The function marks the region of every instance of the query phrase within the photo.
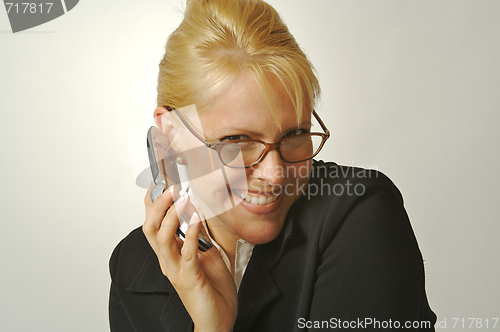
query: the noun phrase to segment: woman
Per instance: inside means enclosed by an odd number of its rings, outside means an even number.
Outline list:
[[[388,178],[377,172],[312,161],[330,134],[313,108],[319,93],[319,86],[311,65],[274,9],[261,0],[187,0],[184,20],[169,38],[160,68],[158,87],[158,107],[155,112],[156,125],[170,141],[178,163],[186,168],[197,203],[198,214],[186,194],[174,203],[178,190],[167,190],[152,203],[149,190],[145,197],[146,220],[142,228],[136,229],[117,246],[111,258],[110,326],[113,331],[290,331],[339,328],[384,329],[407,327],[423,330],[434,330],[435,317],[426,300],[422,258],[403,205],[401,194]],[[180,214],[187,214],[190,220],[184,243],[176,236]],[[204,232],[215,245],[205,253],[198,250],[197,238],[200,231]],[[199,157],[198,146],[209,153],[210,159]],[[200,212],[208,219],[201,223]]]

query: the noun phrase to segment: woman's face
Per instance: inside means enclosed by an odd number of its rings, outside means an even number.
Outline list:
[[[192,186],[203,206],[214,211],[217,217],[208,220],[210,230],[219,236],[229,235],[238,237],[255,244],[262,244],[272,241],[282,229],[286,215],[293,203],[300,197],[308,182],[312,161],[310,160],[298,163],[287,163],[282,160],[277,150],[271,150],[259,164],[251,168],[237,169],[223,166],[225,174],[219,171],[192,181]],[[243,76],[220,93],[209,106],[197,110],[206,141],[210,142],[223,141],[229,139],[255,139],[274,144],[284,137],[311,131],[311,112],[305,111],[298,126],[295,110],[289,97],[279,81],[271,81],[272,96],[276,105],[278,121],[274,119],[256,81],[250,76]],[[186,162],[191,171],[191,178],[197,178],[196,173],[203,174],[208,172],[196,170],[207,167],[194,160],[187,155]],[[212,154],[217,159],[217,153]]]

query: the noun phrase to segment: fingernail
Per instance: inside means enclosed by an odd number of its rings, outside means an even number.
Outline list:
[[[189,222],[189,226],[193,225],[201,221],[201,219],[200,219],[198,214],[195,212],[194,212]]]
[[[188,193],[184,193],[177,201],[176,203],[179,205],[182,205],[187,202],[188,195],[186,194]]]
[[[162,194],[162,195],[167,196],[173,194],[171,190],[164,190]],[[173,195],[172,196],[173,198]]]

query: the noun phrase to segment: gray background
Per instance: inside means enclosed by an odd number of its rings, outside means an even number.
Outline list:
[[[1,143],[0,205],[1,234],[0,331],[107,331],[108,258],[117,242],[144,220],[143,198],[146,191],[134,183],[144,155],[134,152],[134,164],[129,158],[129,138],[134,143],[133,131],[151,119],[154,108],[157,67],[166,37],[181,20],[180,0],[118,1],[86,0],[62,17],[25,32],[12,35],[5,10],[0,9],[0,133]],[[454,318],[483,318],[500,317],[499,220],[498,132],[500,100],[500,18],[500,1],[449,1],[330,1],[272,0],[317,69],[324,94],[318,111],[333,134],[320,158],[345,164],[377,168],[390,176],[401,191],[425,260],[428,299],[439,320],[447,319],[447,328],[452,330]]]

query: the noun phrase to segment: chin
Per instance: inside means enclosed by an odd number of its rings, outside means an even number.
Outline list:
[[[278,236],[282,229],[284,224],[284,219],[279,222],[273,221],[252,221],[252,225],[249,227],[244,227],[241,229],[237,229],[235,233],[239,235],[239,237],[248,242],[255,244],[265,244],[274,240]]]

